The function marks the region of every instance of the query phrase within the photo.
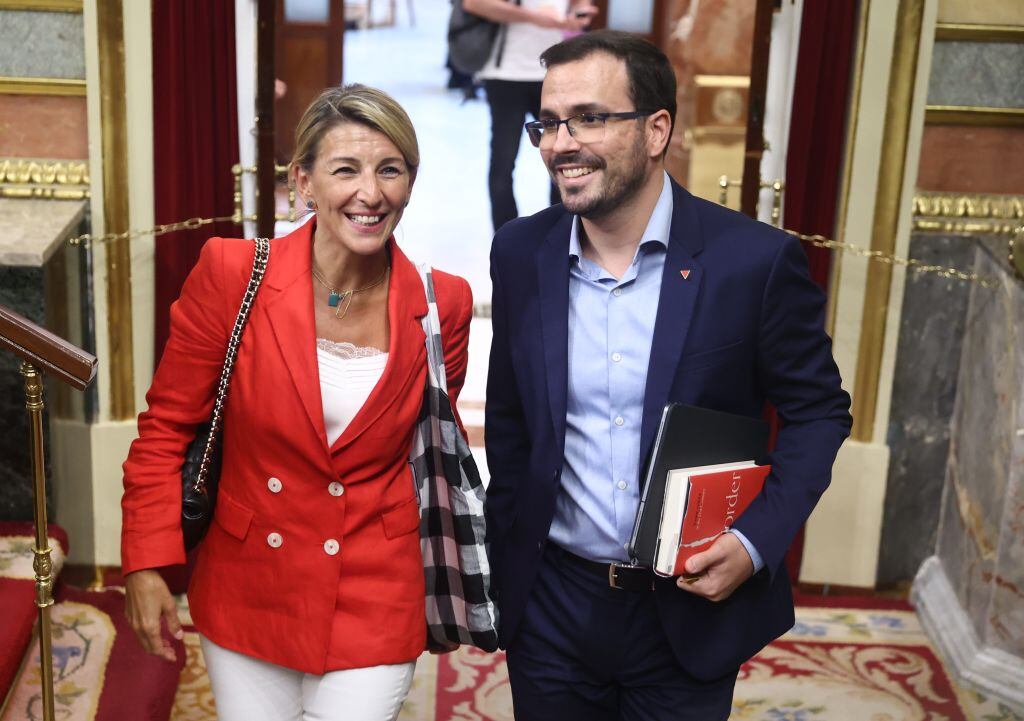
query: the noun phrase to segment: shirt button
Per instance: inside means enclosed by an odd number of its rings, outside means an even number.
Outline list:
[[[621,480],[617,483],[617,487],[621,490],[625,490],[627,488],[627,484],[625,481]]]
[[[614,419],[615,426],[623,426],[625,421],[624,420],[621,416],[619,416]]]
[[[328,555],[332,556],[337,554],[340,547],[338,541],[334,539],[328,539],[324,544],[324,550]]]
[[[268,489],[274,493],[279,493],[282,489],[283,485],[279,478],[274,477],[270,477],[267,482]]]
[[[618,352],[614,352],[611,356],[612,361],[617,363],[621,361],[622,357],[620,353]]]
[[[343,495],[344,491],[343,485],[339,482],[333,482],[328,485],[328,490],[331,495],[337,497]]]
[[[622,295],[622,290],[619,288],[615,288],[612,292],[614,296],[618,297]]]
[[[270,547],[274,548],[278,548],[282,545],[283,541],[282,536],[278,533],[274,532],[267,535],[267,542]]]

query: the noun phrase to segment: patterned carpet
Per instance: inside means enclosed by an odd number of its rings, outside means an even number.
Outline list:
[[[53,674],[56,718],[60,721],[119,721],[167,718],[175,698],[177,685],[185,664],[183,649],[174,641],[179,659],[172,664],[144,652],[126,620],[123,589],[117,588],[92,591],[63,586],[58,589],[55,605],[51,609]],[[40,721],[44,719],[38,643],[32,643],[24,665],[0,715],[0,721]]]
[[[736,690],[731,721],[1024,721],[1024,715],[952,682],[923,633],[913,611],[799,606],[795,628],[744,666]],[[399,721],[513,721],[512,706],[503,654],[486,654],[473,649],[465,649],[442,657],[425,655],[418,662],[412,689]],[[216,714],[195,632],[186,634],[187,659],[171,717],[172,721],[214,721]],[[186,624],[188,610],[182,609]]]

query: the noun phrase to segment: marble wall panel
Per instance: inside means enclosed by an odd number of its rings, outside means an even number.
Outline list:
[[[992,580],[992,599],[988,622],[988,643],[994,647],[1024,659],[1024,447],[1024,443],[1019,436],[1013,466],[1012,482],[1006,496],[1006,510],[994,576]],[[1024,358],[1024,353],[1017,360]]]
[[[88,157],[86,97],[56,96],[0,95],[0,158],[9,157],[60,159],[84,159]]]
[[[912,580],[924,559],[934,553],[944,479],[949,448],[949,428],[955,400],[969,285],[928,273],[907,275],[900,325],[888,438],[891,454],[886,493],[877,583],[886,586]],[[916,234],[911,237],[909,256],[924,263],[969,268],[976,247],[965,237]]]
[[[950,456],[947,466],[935,553],[941,560],[959,604],[968,618],[977,637],[982,638],[985,634],[984,622],[991,593],[988,583],[994,562],[994,549],[986,547],[979,541],[974,523],[977,516],[963,496],[961,481],[956,476],[959,467],[953,456],[956,444],[951,441]]]
[[[981,2],[977,0],[939,0],[938,9],[938,22],[945,23],[980,24],[1013,25],[1024,25],[1024,4],[1018,0],[985,0]]]
[[[972,193],[1024,194],[1024,128],[973,127],[967,126],[925,126],[918,173],[917,187],[921,190]]]
[[[0,76],[85,79],[84,33],[83,14],[77,13],[0,10]]]
[[[1003,520],[1011,470],[1020,440],[1017,431],[1024,365],[1020,359],[1024,335],[1017,326],[1021,317],[1020,295],[1013,279],[1005,287],[994,289],[972,286],[965,326],[955,407],[951,429],[951,442],[937,550],[959,600],[980,639],[989,637],[994,580],[998,577],[997,560],[1003,540]],[[982,245],[976,251],[976,272],[1009,278],[999,259],[992,257]]]
[[[20,361],[11,353],[0,351],[0,427],[4,428],[0,436],[0,520],[30,520],[33,516],[33,500],[28,443],[29,426],[24,403],[23,379],[19,373]],[[41,326],[45,319],[43,296],[43,268],[5,267],[0,265],[0,304],[8,307]],[[48,490],[51,512],[53,494]]]
[[[1013,398],[1016,404],[1016,413],[1002,421],[1012,433],[1013,445],[1006,485],[1000,499],[1000,530],[996,561],[991,581],[992,597],[988,614],[986,643],[1019,658],[1024,658],[1024,430],[1024,347],[1024,326],[1024,284],[1001,270],[998,262],[982,256],[979,272],[1004,277],[1004,283],[1000,291],[1006,311],[1006,326],[993,328],[994,334],[1003,335],[1004,356],[996,359],[1006,365],[1015,383]]]
[[[1024,68],[1024,45],[1006,42],[986,42],[943,41],[935,43],[927,98],[929,105],[980,106],[1010,108],[1024,108],[1024,85],[1021,81],[1021,73]]]

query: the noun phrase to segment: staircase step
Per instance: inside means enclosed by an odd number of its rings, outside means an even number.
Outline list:
[[[53,663],[56,719],[90,719],[94,721],[122,721],[126,719],[165,721],[169,719],[186,654],[183,642],[170,640],[178,658],[172,663],[144,652],[125,618],[125,601],[123,587],[94,591],[65,586],[58,589],[57,602],[51,609],[53,632]],[[15,684],[1,721],[29,721],[42,718],[38,644],[33,644],[28,652],[23,671]]]
[[[35,602],[35,586],[33,564],[35,540],[35,528],[33,522],[9,521],[0,521],[0,606],[4,611],[0,616],[0,668],[0,701],[6,698],[17,673],[23,657],[32,639],[38,612]],[[47,527],[51,548],[52,574],[55,580],[61,571],[68,549],[67,534],[58,526],[51,524]]]

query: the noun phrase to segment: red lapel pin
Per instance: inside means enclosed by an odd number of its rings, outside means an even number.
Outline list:
[[[688,269],[682,269],[684,270],[680,270],[680,274],[684,280],[688,279],[689,276],[691,271]]]

